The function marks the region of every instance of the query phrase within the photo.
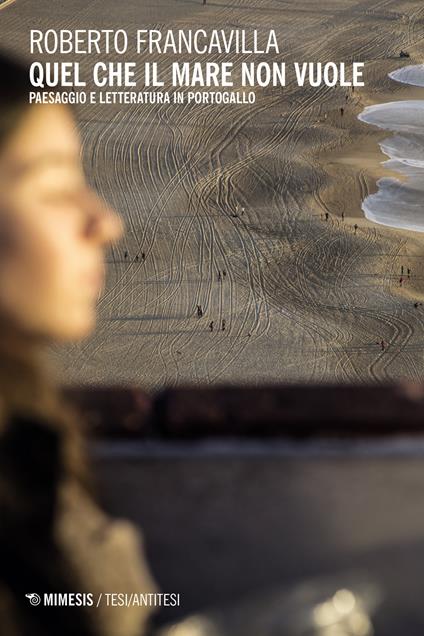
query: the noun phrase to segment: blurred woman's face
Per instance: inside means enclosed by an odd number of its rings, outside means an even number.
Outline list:
[[[71,112],[63,106],[38,105],[29,107],[19,125],[0,150],[0,311],[16,324],[18,328],[28,334],[55,340],[78,340],[90,332],[95,322],[96,303],[103,283],[103,249],[111,241],[119,238],[122,229],[119,219],[86,184],[80,158],[80,142]]]

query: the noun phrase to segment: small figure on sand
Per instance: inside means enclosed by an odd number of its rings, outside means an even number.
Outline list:
[[[124,259],[126,260],[128,257],[128,253],[126,250],[124,253]]]
[[[325,212],[325,220],[328,221],[329,219],[329,213],[327,212]]]
[[[345,219],[345,215],[344,211],[342,211],[341,216],[342,221],[346,220]]]
[[[382,338],[380,344],[381,348],[381,351],[384,351],[385,349],[385,342]]]
[[[223,270],[222,274],[225,279],[226,276],[226,270]]]
[[[401,269],[401,274],[403,277],[404,271],[404,267],[402,264]]]
[[[354,232],[355,236],[357,234],[358,226],[355,222],[354,227]]]
[[[225,331],[226,327],[226,320],[224,319],[222,320],[221,329],[223,331]]]
[[[403,279],[404,281],[403,277],[400,277],[399,282],[400,287],[402,287],[403,283]]]
[[[137,263],[139,260],[139,255],[136,255],[135,260]]]
[[[203,311],[201,305],[197,305],[197,317],[200,318],[203,316]]]
[[[214,321],[211,321],[209,325],[209,328],[210,332],[213,332],[214,326]]]
[[[245,212],[245,207],[242,206],[241,209],[241,215],[243,216]]]
[[[344,114],[344,109],[342,106],[340,109],[340,114],[342,118]]]
[[[146,256],[145,252],[142,252],[141,254],[141,258],[144,263],[146,259]]]
[[[407,277],[410,278],[412,273],[410,268],[407,268]]]
[[[218,282],[222,282],[222,276],[220,270],[218,270]]]

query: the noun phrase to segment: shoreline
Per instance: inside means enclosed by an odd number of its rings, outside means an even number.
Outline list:
[[[386,158],[382,164],[383,171],[389,168],[393,174],[382,177],[376,183],[377,191],[369,194],[362,202],[362,209],[366,217],[373,222],[399,229],[420,233],[424,233],[424,215],[422,211],[424,204],[424,190],[421,185],[424,178],[424,146],[422,142],[422,125],[424,109],[424,67],[420,65],[407,65],[388,74],[391,80],[410,87],[410,83],[405,80],[399,81],[396,77],[408,77],[415,82],[407,92],[407,99],[388,101],[367,106],[357,117],[360,121],[370,126],[383,130],[385,134],[384,139],[379,142],[382,155]]]
[[[417,99],[424,102],[424,88],[410,85],[391,80],[394,86],[392,92],[386,91],[375,93],[363,89],[356,94],[360,96],[351,115],[356,117],[359,123],[359,127],[353,121],[349,131],[350,139],[336,148],[318,153],[318,160],[328,171],[334,181],[345,178],[348,174],[350,179],[355,178],[355,173],[359,173],[359,178],[365,182],[365,197],[378,191],[377,180],[386,177],[391,177],[402,182],[407,182],[408,177],[383,165],[390,158],[380,149],[380,143],[395,133],[382,129],[362,121],[358,117],[365,108],[390,102],[394,103]],[[374,223],[366,218],[360,204],[358,210],[352,209],[352,213],[346,218],[361,219],[365,222]],[[324,200],[330,204],[329,197],[324,196]]]
[[[369,90],[361,92],[361,97],[355,105],[354,115],[359,125],[353,121],[351,126],[349,139],[333,151],[324,152],[319,155],[319,161],[323,161],[325,168],[331,176],[331,182],[344,182],[345,185],[339,196],[348,198],[354,189],[356,197],[350,198],[351,203],[345,216],[345,220],[369,229],[375,228],[386,235],[392,234],[399,236],[404,245],[401,261],[414,263],[412,277],[402,276],[400,272],[397,281],[393,280],[393,293],[412,302],[424,302],[424,231],[398,227],[368,219],[361,206],[367,197],[379,191],[378,180],[385,178],[391,178],[403,183],[410,181],[410,177],[384,165],[391,158],[381,150],[380,143],[393,137],[396,133],[361,120],[359,116],[367,107],[413,100],[417,100],[424,103],[424,87],[412,85],[391,78],[390,73],[399,69],[387,70],[387,77],[393,85],[390,90],[386,90],[373,92]],[[337,199],[333,188],[323,197],[326,204],[334,203]],[[352,188],[352,181],[361,182],[360,195],[357,187]],[[409,60],[407,66],[416,65]]]

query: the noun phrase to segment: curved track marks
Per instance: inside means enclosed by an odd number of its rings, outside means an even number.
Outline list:
[[[343,89],[301,89],[290,84],[286,89],[258,90],[255,105],[230,107],[174,105],[124,107],[86,106],[79,111],[86,169],[94,186],[122,213],[127,227],[124,244],[113,246],[108,254],[109,284],[100,302],[100,322],[96,337],[60,356],[72,362],[71,378],[91,382],[137,382],[152,388],[184,382],[264,382],[268,381],[359,382],[388,380],[402,376],[422,378],[422,318],[398,292],[398,270],[408,246],[399,234],[362,223],[356,235],[351,224],[334,218],[326,223],[321,216],[328,210],[321,193],[329,178],[315,159],[324,148],[350,143],[350,126],[340,124],[339,111],[345,97]],[[196,28],[199,23],[211,28],[276,28],[284,45],[281,57],[289,61],[361,60],[381,63],[403,48],[412,49],[424,38],[422,3],[390,0],[331,0],[327,4],[309,1],[239,0],[204,6],[170,1],[162,9],[129,2],[120,9],[120,27],[134,30],[134,15],[138,23],[153,28]],[[68,29],[93,26],[116,27],[116,4],[110,0],[70,0],[61,18]],[[3,12],[5,33],[26,32],[31,21],[31,2],[20,0],[18,12]],[[363,173],[357,173],[355,189],[364,198],[368,186]],[[359,108],[360,95],[354,94],[345,109]],[[48,0],[38,0],[41,14],[49,16]],[[198,303],[203,307],[204,318],[195,317]],[[382,338],[389,344],[383,353],[378,343]]]

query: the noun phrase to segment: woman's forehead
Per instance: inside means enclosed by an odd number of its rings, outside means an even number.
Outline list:
[[[81,169],[80,153],[81,147],[79,136],[71,113],[65,107],[49,106],[30,106],[6,146],[3,156],[4,166],[13,177],[53,168]]]
[[[26,112],[16,130],[10,139],[11,148],[12,152],[17,153],[27,162],[48,156],[78,157],[80,153],[80,141],[74,120],[69,110],[63,106],[49,105],[37,105],[28,107]]]
[[[20,175],[34,174],[47,171],[53,169],[59,170],[63,169],[81,172],[82,169],[81,162],[78,155],[54,152],[55,151],[47,151],[46,153],[38,155],[29,161],[23,162],[17,167]]]

